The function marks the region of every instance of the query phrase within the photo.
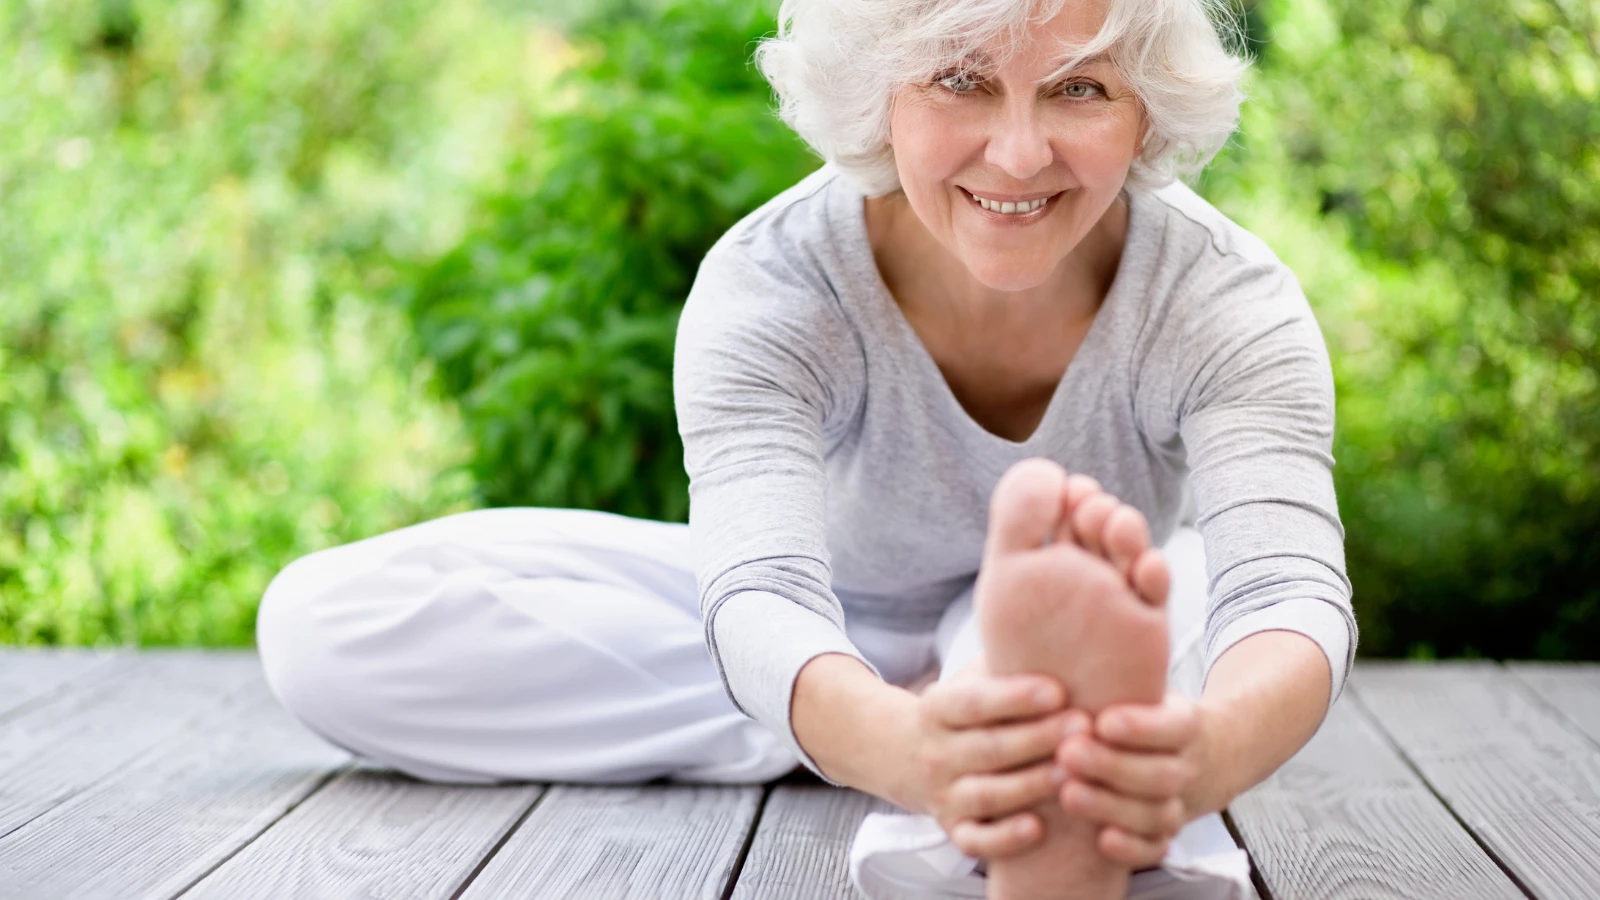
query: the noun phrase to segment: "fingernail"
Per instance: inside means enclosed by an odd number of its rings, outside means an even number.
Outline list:
[[[1084,729],[1084,725],[1081,718],[1076,716],[1070,716],[1066,720],[1063,726],[1062,732],[1064,736],[1069,737],[1081,733]]]
[[[1033,701],[1036,706],[1042,709],[1049,708],[1053,706],[1055,702],[1055,693],[1048,687],[1044,686],[1040,686],[1033,691],[1032,696]]]

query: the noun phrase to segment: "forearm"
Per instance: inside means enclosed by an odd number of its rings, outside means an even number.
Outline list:
[[[804,666],[796,680],[791,705],[791,723],[797,741],[830,779],[886,800],[912,812],[924,812],[919,799],[907,795],[904,773],[905,761],[914,757],[916,733],[916,697],[909,691],[883,682],[872,670],[850,656],[832,653],[815,657]]]
[[[1211,668],[1199,705],[1201,709],[1202,768],[1184,800],[1190,818],[1224,809],[1235,797],[1267,778],[1309,741],[1327,713],[1331,675],[1326,655],[1314,640],[1294,631],[1272,630],[1250,635],[1229,648]]]

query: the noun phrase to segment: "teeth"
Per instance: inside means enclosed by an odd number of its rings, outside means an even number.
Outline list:
[[[1002,202],[989,200],[985,198],[973,195],[983,208],[989,210],[1003,214],[1024,214],[1036,210],[1045,205],[1049,198],[1042,198],[1029,202]]]

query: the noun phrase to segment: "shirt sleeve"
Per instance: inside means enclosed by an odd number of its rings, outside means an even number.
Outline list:
[[[808,281],[804,272],[780,259],[760,263],[736,247],[718,246],[704,260],[680,319],[674,362],[674,394],[690,484],[690,534],[707,646],[733,704],[783,739],[809,769],[823,775],[795,738],[789,716],[794,684],[801,668],[816,656],[834,652],[852,656],[877,672],[845,635],[843,608],[832,590],[825,517],[825,449],[831,426],[856,414],[865,365],[857,336],[845,320],[829,285]]]
[[[1305,635],[1323,649],[1331,675],[1329,706],[1338,698],[1353,662],[1357,638],[1332,475],[1334,389],[1330,362],[1320,330],[1292,272],[1275,259],[1245,259],[1224,255],[1209,290],[1201,291],[1175,319],[1177,341],[1162,355],[1174,360],[1169,397],[1187,458],[1207,564],[1206,673],[1226,650],[1245,637],[1267,630],[1287,630]]]

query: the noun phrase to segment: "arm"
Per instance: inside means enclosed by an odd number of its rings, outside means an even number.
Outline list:
[[[1149,359],[1141,402],[1148,435],[1188,460],[1206,554],[1209,598],[1206,621],[1207,681],[1198,702],[1173,693],[1159,706],[1110,708],[1097,717],[1094,740],[1066,741],[1058,756],[1076,775],[1062,793],[1067,810],[1108,824],[1101,850],[1132,866],[1154,864],[1181,823],[1219,809],[1270,774],[1308,741],[1342,689],[1357,640],[1331,472],[1334,394],[1330,368],[1321,335],[1292,275],[1263,249],[1251,259],[1225,258],[1212,288],[1175,310]]]
[[[917,740],[917,697],[905,689],[887,684],[856,659],[836,653],[813,658],[801,671],[793,695],[792,722],[796,738],[830,780],[890,801],[911,812],[928,812],[906,782],[904,761],[914,757]]]
[[[1264,780],[1308,742],[1324,719],[1331,675],[1326,656],[1315,642],[1297,632],[1273,630],[1255,633],[1230,647],[1214,665],[1198,705],[1199,755],[1200,771],[1183,798],[1189,819],[1225,808],[1235,797]]]
[[[751,246],[723,247],[720,243],[705,258],[680,318],[674,366],[675,405],[690,483],[690,533],[708,650],[734,705],[779,736],[808,767],[828,778],[796,740],[790,722],[792,692],[801,668],[822,655],[851,657],[873,679],[879,678],[845,635],[843,610],[832,590],[826,535],[826,434],[828,423],[849,419],[858,403],[865,368],[855,338],[825,288],[805,283],[805,274],[782,268]]]

